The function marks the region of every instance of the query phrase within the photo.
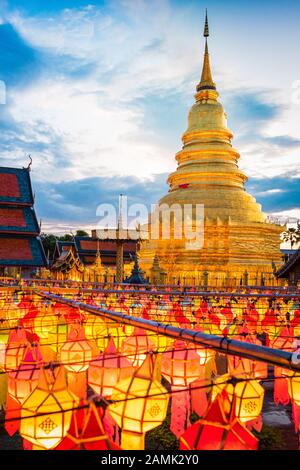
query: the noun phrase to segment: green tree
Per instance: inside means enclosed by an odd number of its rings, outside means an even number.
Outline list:
[[[77,230],[76,232],[76,236],[85,237],[85,236],[89,236],[89,235],[86,231],[82,230]]]

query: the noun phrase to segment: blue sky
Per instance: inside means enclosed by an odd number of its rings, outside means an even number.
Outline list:
[[[103,202],[117,202],[119,192],[128,194],[130,202],[148,202],[149,206],[167,191],[166,176],[176,168],[174,156],[181,147],[180,138],[186,127],[187,116],[201,69],[204,43],[202,36],[204,10],[208,6],[211,32],[209,43],[214,78],[227,113],[229,126],[235,135],[233,144],[241,153],[240,165],[249,176],[248,189],[262,205],[266,213],[300,217],[300,91],[300,67],[298,57],[300,6],[298,1],[239,1],[121,0],[99,1],[61,0],[42,1],[38,0],[0,1],[0,78],[6,85],[6,104],[0,104],[0,165],[26,166],[28,152],[33,156],[32,178],[36,195],[36,208],[45,230],[67,230],[78,226],[91,227],[96,223],[96,206]]]

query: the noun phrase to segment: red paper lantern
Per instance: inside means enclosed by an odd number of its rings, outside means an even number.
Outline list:
[[[228,415],[224,410],[222,404],[222,396],[219,395],[216,399],[210,406],[205,417],[188,428],[180,438],[180,450],[256,450],[258,447],[258,440],[252,434],[232,413]]]
[[[27,347],[27,349],[25,352],[24,357],[19,367],[14,371],[8,373],[8,393],[16,400],[21,404],[26,398],[36,387],[38,383],[39,378],[40,368],[42,365],[42,356],[39,349],[38,345],[32,345]]]
[[[54,450],[121,450],[120,447],[110,440],[106,432],[103,424],[104,414],[104,410],[99,406],[97,407],[92,401],[87,407],[85,402],[81,402],[77,411],[73,412],[71,424],[66,436],[62,441]]]
[[[161,369],[162,375],[170,382],[172,389],[171,424],[170,429],[177,437],[184,432],[186,425],[189,421],[190,407],[190,396],[187,387],[194,381],[198,379],[201,374],[201,367],[199,361],[199,356],[196,352],[194,346],[191,346],[182,341],[178,340],[174,343],[174,349],[171,349],[162,355],[161,364]]]

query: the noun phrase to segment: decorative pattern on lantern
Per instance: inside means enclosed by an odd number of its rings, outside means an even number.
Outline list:
[[[134,373],[131,377],[122,380],[114,387],[111,399],[114,403],[110,404],[108,409],[111,416],[121,428],[122,432],[121,443],[121,447],[125,450],[137,449],[138,450],[144,449],[144,437],[146,432],[162,424],[166,416],[168,405],[168,392],[156,378],[155,363],[153,357],[149,354],[144,362]]]
[[[23,438],[40,447],[45,449],[49,449],[53,448],[65,437],[70,426],[72,415],[72,410],[78,406],[79,400],[76,396],[67,389],[64,371],[62,366],[54,371],[42,369],[38,385],[22,404],[20,433]]]
[[[190,396],[189,391],[187,388],[191,383],[199,378],[201,373],[201,367],[199,361],[199,356],[193,347],[191,347],[183,341],[177,340],[174,344],[174,348],[162,354],[161,365],[161,374],[167,379],[171,385],[172,391],[171,422],[170,429],[178,438],[183,433],[189,423],[190,407]]]
[[[35,389],[38,384],[40,369],[42,365],[42,356],[39,349],[39,345],[32,345],[28,346],[21,364],[16,370],[8,373],[8,393],[16,400],[21,404],[27,397]]]
[[[111,338],[108,346],[104,353],[100,355],[91,362],[88,372],[88,384],[97,394],[106,397],[110,397],[114,386],[120,381],[131,376],[134,370],[132,365],[127,358],[119,354],[115,347],[113,339]]]
[[[258,446],[258,441],[255,437],[235,416],[233,409],[227,414],[223,407],[222,394],[217,396],[216,400],[210,405],[205,418],[201,419],[187,429],[184,434],[180,437],[180,450],[256,450]]]
[[[60,360],[67,370],[77,373],[82,372],[88,369],[90,360],[92,359],[92,347],[86,339],[83,328],[75,328],[73,327],[69,335],[67,342],[62,345],[60,352]]]
[[[154,343],[149,338],[146,331],[140,328],[135,328],[133,334],[131,336],[124,340],[122,347],[123,354],[131,361],[134,367],[140,367],[145,360],[148,352],[155,349]]]

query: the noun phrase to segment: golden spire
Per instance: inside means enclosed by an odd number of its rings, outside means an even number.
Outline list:
[[[216,86],[214,82],[213,82],[210,65],[208,47],[207,41],[207,37],[209,37],[209,29],[207,11],[206,9],[206,15],[205,20],[204,31],[203,35],[206,39],[205,46],[205,50],[203,66],[201,78],[200,82],[197,86],[197,92],[198,92],[202,90],[216,90]]]

